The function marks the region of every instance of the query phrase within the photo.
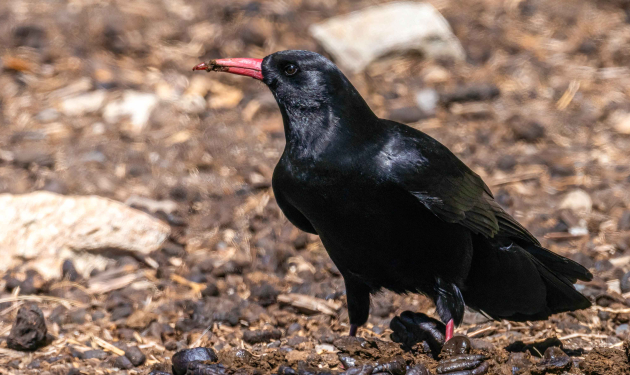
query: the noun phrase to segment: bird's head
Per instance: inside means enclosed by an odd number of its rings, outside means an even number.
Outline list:
[[[367,107],[364,101],[356,90],[336,65],[322,55],[310,51],[294,50],[287,50],[274,53],[262,59],[241,58],[227,59],[219,59],[197,65],[193,70],[218,71],[247,76],[260,80],[266,84],[272,92],[282,111],[289,114],[294,113],[320,111],[328,111],[333,104],[343,103],[346,108],[353,107],[353,104],[362,107]]]

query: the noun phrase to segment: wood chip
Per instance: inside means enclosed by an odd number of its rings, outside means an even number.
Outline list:
[[[104,340],[100,338],[95,336],[91,336],[91,338],[92,342],[100,347],[104,350],[108,351],[120,356],[124,356],[125,352],[122,350]]]
[[[293,293],[289,294],[282,294],[277,297],[278,301],[295,307],[301,311],[307,314],[323,313],[328,315],[335,316],[337,315],[337,311],[341,308],[342,304],[338,302],[328,301],[318,298],[306,295]]]

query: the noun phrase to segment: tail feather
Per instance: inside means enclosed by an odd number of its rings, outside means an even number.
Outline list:
[[[561,256],[539,246],[533,245],[527,245],[523,248],[552,271],[566,277],[572,283],[578,282],[576,280],[589,281],[593,280],[593,275],[584,267],[578,263],[567,258]]]
[[[573,279],[591,279],[592,274],[575,262],[564,262],[562,257],[541,248],[531,250],[516,243],[502,243],[497,239],[491,240],[479,237],[474,240],[474,253],[470,272],[463,293],[466,304],[475,309],[481,310],[495,319],[506,319],[515,321],[534,320],[542,320],[556,313],[586,308],[590,306],[590,301],[573,288]]]

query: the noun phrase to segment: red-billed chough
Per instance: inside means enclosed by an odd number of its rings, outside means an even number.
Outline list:
[[[497,204],[488,186],[446,147],[426,134],[403,124],[378,118],[350,82],[332,62],[319,54],[307,51],[281,51],[260,59],[220,59],[198,65],[193,70],[221,71],[253,77],[265,83],[274,95],[282,114],[286,139],[285,149],[274,171],[272,183],[276,201],[288,219],[301,230],[319,235],[327,251],[344,278],[352,336],[368,317],[371,294],[384,288],[399,293],[422,293],[434,300],[440,319],[447,323],[446,340],[453,336],[453,326],[461,323],[466,305],[496,319],[520,321],[545,319],[555,313],[587,308],[591,303],[572,286],[578,280],[590,281],[593,275],[579,264],[543,248],[536,238]]]

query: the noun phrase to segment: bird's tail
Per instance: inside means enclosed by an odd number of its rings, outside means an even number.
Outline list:
[[[592,274],[580,265],[545,249],[531,245],[522,246],[517,243],[503,242],[499,239],[490,240],[479,238],[475,242],[471,270],[466,282],[466,287],[463,291],[465,301],[470,307],[481,310],[495,319],[506,319],[515,321],[536,320],[545,319],[555,313],[581,309],[589,307],[591,302],[572,287],[576,279],[585,280],[592,280]]]
[[[593,275],[584,267],[578,263],[569,259],[554,253],[542,247],[531,244],[524,245],[523,248],[529,253],[555,273],[563,276],[573,283],[577,282],[577,280],[586,281],[590,281],[593,279]]]

